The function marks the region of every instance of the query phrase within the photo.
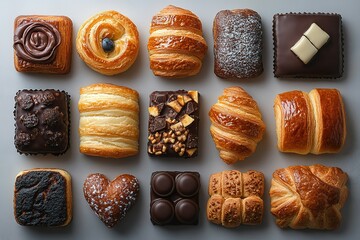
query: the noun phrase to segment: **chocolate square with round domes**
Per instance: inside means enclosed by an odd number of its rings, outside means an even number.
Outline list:
[[[151,220],[154,225],[194,225],[198,224],[199,212],[199,201],[200,179],[200,174],[197,172],[191,172],[187,171],[183,172],[171,171],[159,171],[152,173],[151,181],[151,193],[150,214]]]
[[[14,24],[14,41],[13,45],[14,51],[14,62],[16,70],[20,72],[31,72],[57,74],[65,74],[70,71],[71,63],[72,41],[72,31],[73,25],[71,19],[65,16],[26,15],[16,17]]]
[[[50,89],[45,90],[24,90],[18,91],[15,97],[15,108],[14,112],[15,122],[15,136],[14,140],[17,151],[24,154],[48,154],[59,155],[65,153],[69,146],[69,130],[70,126],[69,115],[69,107],[70,97],[65,91],[61,91]]]

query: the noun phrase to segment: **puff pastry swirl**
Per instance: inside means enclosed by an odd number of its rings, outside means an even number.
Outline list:
[[[76,44],[77,51],[81,59],[91,68],[96,71],[105,75],[114,75],[126,71],[135,61],[137,57],[139,49],[139,36],[136,25],[127,17],[115,11],[105,11],[94,16],[87,20],[80,28],[77,35]],[[111,39],[114,45],[114,49],[110,52],[103,51],[102,40],[106,38]]]
[[[212,123],[210,127],[210,132],[217,148],[220,153],[220,157],[226,164],[232,164],[249,156],[255,151],[258,142],[262,139],[265,129],[265,125],[261,117],[257,103],[245,90],[240,87],[231,87],[224,89],[223,94],[218,98],[218,102],[212,106],[209,112],[209,116]]]
[[[271,206],[271,212],[276,218],[276,224],[281,228],[289,227],[295,229],[311,228],[312,229],[326,229],[331,230],[337,228],[341,222],[341,210],[344,205],[348,195],[348,189],[346,185],[348,178],[347,174],[337,167],[328,167],[321,165],[314,165],[310,166],[295,166],[279,169],[274,172],[270,190]]]
[[[330,153],[335,153],[340,151],[345,142],[346,134],[346,123],[344,106],[340,92],[335,89],[313,89],[309,94],[297,90],[278,94],[274,102],[274,110],[276,122],[276,129],[278,141],[278,149],[283,152],[291,152],[301,154],[306,154],[311,153],[315,154]]]
[[[78,107],[80,114],[79,130],[80,138],[80,152],[88,155],[115,158],[121,158],[131,156],[138,153],[139,123],[139,96],[137,92],[129,88],[110,84],[94,84],[80,89],[80,97]]]
[[[150,29],[150,36],[148,42],[148,49],[150,61],[150,67],[154,74],[154,75],[166,77],[183,77],[192,76],[198,73],[201,68],[203,59],[207,50],[207,45],[205,40],[202,35],[202,25],[200,20],[195,14],[188,10],[170,5],[163,9],[153,17]]]

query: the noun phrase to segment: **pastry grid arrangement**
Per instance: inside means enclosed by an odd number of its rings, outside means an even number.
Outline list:
[[[78,127],[79,139],[79,150],[82,154],[104,158],[125,158],[138,155],[143,147],[150,158],[174,158],[178,159],[197,158],[199,151],[200,108],[206,94],[194,89],[174,89],[167,91],[153,91],[149,96],[146,147],[139,145],[140,98],[147,99],[132,88],[111,83],[96,83],[81,88],[77,109],[79,113],[79,126],[70,126],[70,96],[66,91],[51,89],[23,89],[16,92],[14,113],[15,125],[14,145],[20,155],[33,156],[50,154],[59,159],[70,147],[69,137]],[[172,81],[196,75],[201,71],[206,52],[211,48],[214,54],[214,74],[221,79],[234,80],[255,78],[263,74],[263,27],[259,13],[250,9],[221,10],[216,14],[213,24],[213,46],[208,45],[203,35],[202,23],[196,13],[170,4],[154,15],[151,19],[147,44],[150,68],[154,75]],[[199,204],[200,188],[200,173],[193,171],[158,171],[152,173],[150,181],[150,221],[155,225],[198,225],[199,213],[203,209],[209,221],[227,228],[263,224],[265,178],[262,172],[253,169],[245,172],[234,170],[211,173],[208,183],[209,198],[205,207]],[[276,78],[342,78],[344,70],[342,16],[334,13],[286,13],[273,16],[273,73]],[[341,211],[348,197],[348,175],[340,168],[315,164],[310,166],[294,166],[278,169],[273,173],[269,192],[271,211],[279,228],[335,230],[341,225]],[[298,90],[279,93],[274,99],[277,145],[279,152],[301,154],[337,154],[346,143],[346,112],[340,91],[333,88],[316,88],[308,93]],[[21,15],[14,20],[14,62],[16,71],[25,73],[67,74],[71,71],[72,34],[73,26],[71,19],[65,16]],[[208,111],[211,136],[220,158],[230,166],[254,154],[268,127],[263,119],[257,101],[241,86],[223,88],[222,93]],[[139,33],[135,24],[126,16],[112,10],[99,13],[91,17],[80,26],[74,40],[78,55],[89,68],[103,75],[118,75],[131,68],[139,53]],[[22,171],[16,176],[14,192],[14,214],[17,223],[25,226],[62,227],[70,224],[73,212],[71,177],[65,170],[52,168],[36,168]],[[140,197],[140,183],[135,176],[124,173],[111,180],[101,173],[92,173],[85,179],[83,186],[84,197],[92,210],[107,227],[112,228],[125,217]],[[147,183],[141,183],[141,188],[147,188]]]

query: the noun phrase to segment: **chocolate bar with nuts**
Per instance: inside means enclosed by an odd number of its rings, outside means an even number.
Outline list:
[[[148,135],[148,154],[152,156],[183,157],[188,158],[197,156],[198,150],[198,136],[199,114],[199,95],[198,91],[193,91],[180,90],[176,91],[156,91],[150,94],[149,114]]]

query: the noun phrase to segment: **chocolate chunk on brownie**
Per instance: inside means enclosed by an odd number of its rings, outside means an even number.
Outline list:
[[[63,154],[69,147],[69,129],[70,125],[69,118],[69,104],[70,98],[67,92],[50,89],[46,90],[24,90],[18,91],[15,97],[15,109],[14,113],[15,119],[15,146],[19,153],[30,154],[46,154],[50,153],[56,155]]]
[[[198,148],[198,136],[199,114],[199,93],[196,91],[191,91],[180,90],[176,91],[156,91],[150,94],[149,118],[148,129],[148,154],[158,156],[183,157],[188,158],[197,156]]]
[[[161,171],[159,172],[153,172],[151,179],[151,195],[150,212],[151,220],[154,225],[195,225],[198,223],[199,205],[200,174],[196,172],[177,172]]]

